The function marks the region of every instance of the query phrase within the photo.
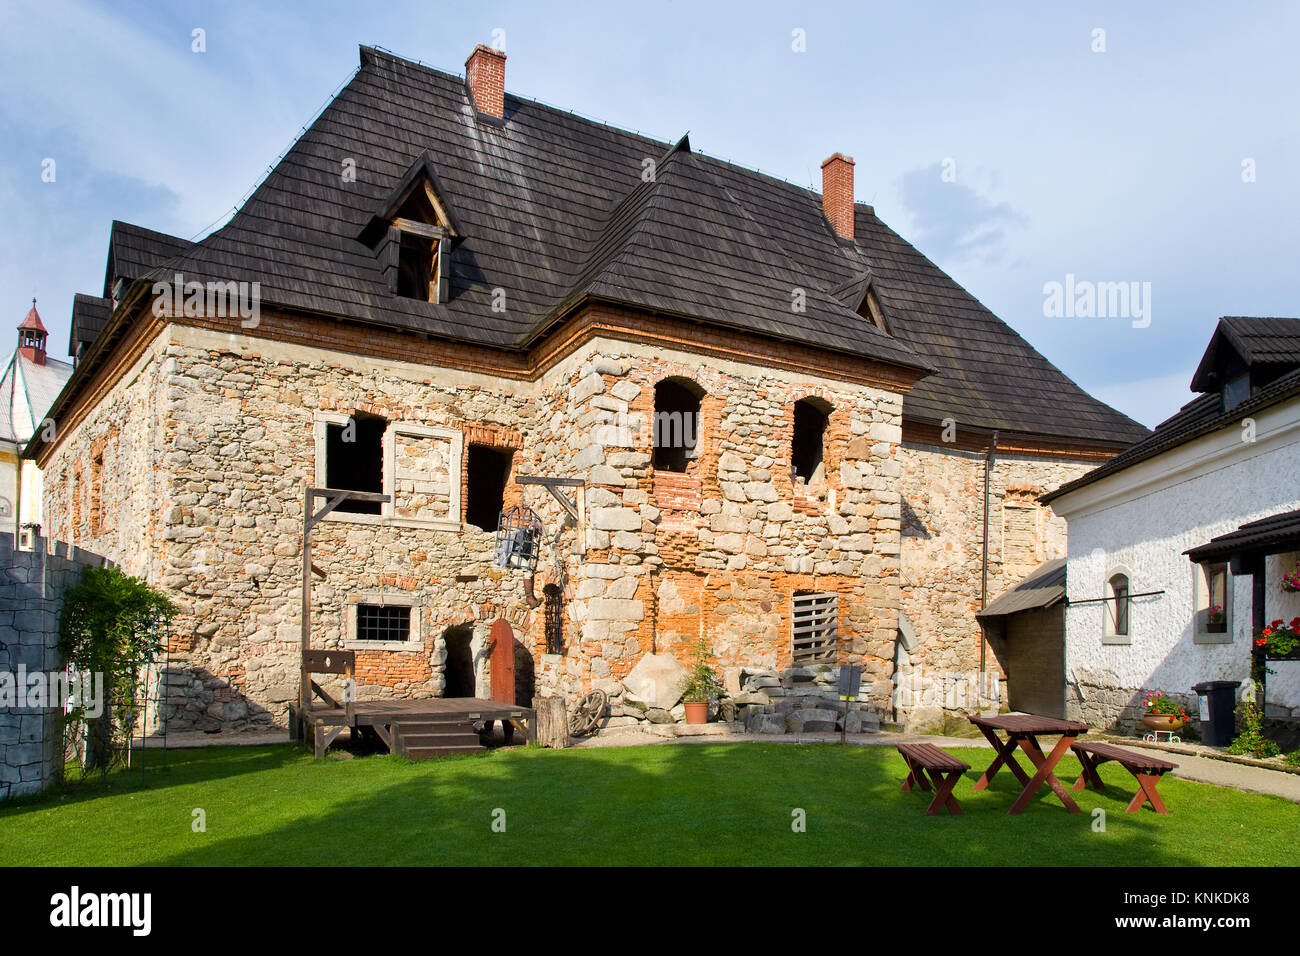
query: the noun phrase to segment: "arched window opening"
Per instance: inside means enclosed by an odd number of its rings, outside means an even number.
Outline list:
[[[655,387],[655,406],[653,426],[653,462],[656,470],[683,473],[696,457],[699,444],[700,403],[704,393],[695,383],[684,379],[665,379]]]
[[[562,589],[553,583],[545,586],[543,590],[545,605],[545,633],[547,653],[552,654],[564,654],[563,627],[563,610],[564,606]]]
[[[1130,632],[1130,609],[1131,603],[1129,579],[1125,574],[1116,574],[1109,579],[1108,585],[1109,593],[1106,603],[1107,611],[1107,634],[1116,637],[1128,637]]]
[[[794,403],[791,451],[791,462],[793,477],[807,485],[822,483],[825,478],[824,445],[831,407],[828,403],[816,398],[806,398]]]

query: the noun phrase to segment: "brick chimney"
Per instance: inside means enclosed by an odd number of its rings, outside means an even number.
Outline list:
[[[505,53],[480,43],[466,62],[466,79],[476,111],[504,119],[504,89]]]
[[[850,240],[854,239],[854,160],[837,152],[825,160],[821,165],[823,181],[822,196],[824,214],[838,236]]]
[[[46,343],[48,334],[40,318],[36,308],[36,299],[33,297],[31,308],[21,324],[17,328],[19,332],[19,353],[38,365],[46,365]]]

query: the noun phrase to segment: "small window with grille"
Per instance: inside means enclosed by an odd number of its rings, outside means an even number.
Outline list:
[[[355,639],[359,641],[388,642],[403,642],[411,640],[411,607],[403,605],[390,605],[356,604],[356,624]]]
[[[831,592],[795,592],[793,597],[792,618],[792,659],[794,664],[825,663],[834,663],[836,659],[838,639],[838,595]]]

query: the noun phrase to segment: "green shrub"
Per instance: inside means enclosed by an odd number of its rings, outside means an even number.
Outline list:
[[[1263,712],[1259,706],[1249,701],[1242,701],[1239,705],[1237,713],[1237,722],[1238,734],[1225,751],[1230,754],[1266,758],[1279,755],[1281,751],[1277,744],[1263,736]]]
[[[109,770],[115,737],[130,733],[137,718],[135,704],[143,665],[160,654],[170,620],[177,609],[172,602],[141,579],[127,575],[118,568],[88,568],[81,582],[66,593],[60,628],[60,649],[65,664],[81,672],[103,675],[103,710],[98,716],[90,716],[79,706],[65,716],[65,724],[85,724],[87,742],[84,769]]]

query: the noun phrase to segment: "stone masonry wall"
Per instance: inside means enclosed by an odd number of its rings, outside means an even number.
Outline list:
[[[914,625],[919,646],[901,665],[913,675],[917,671],[935,679],[979,673],[981,629],[975,616],[980,607],[985,455],[978,453],[908,442],[902,448],[902,609]],[[1036,502],[1037,496],[1092,469],[1093,463],[1019,456],[996,456],[990,479],[988,598],[990,602],[1043,562],[1066,555],[1066,526],[1064,520]],[[912,706],[900,701],[900,718],[910,725],[943,722],[938,705]],[[990,641],[986,666],[996,675],[1002,674],[995,641]],[[969,688],[973,700],[978,688]],[[998,696],[1005,702],[1005,687]]]
[[[615,682],[652,648],[689,660],[700,634],[709,639],[724,671],[790,666],[790,601],[795,589],[839,593],[840,656],[864,663],[866,691],[879,707],[888,705],[899,584],[900,395],[894,391],[606,339],[591,340],[531,382],[176,325],[164,329],[145,358],[64,441],[49,463],[49,510],[88,543],[165,588],[180,604],[168,682],[170,729],[228,730],[281,723],[297,689],[303,488],[323,484],[321,440],[325,426],[359,412],[382,416],[395,436],[388,476],[398,499],[394,515],[330,515],[314,531],[313,646],[357,649],[359,696],[437,696],[446,686],[448,629],[470,627],[476,693],[486,697],[489,677],[488,627],[500,615],[515,627],[521,664],[535,666],[537,685],[571,697],[601,682]],[[563,599],[562,654],[545,656],[545,614],[528,608],[522,573],[492,568],[493,532],[460,524],[470,489],[461,456],[458,496],[453,450],[476,444],[513,449],[512,474],[585,477],[585,528],[560,527],[562,511],[541,488],[509,487],[506,504],[522,501],[539,513],[547,532],[534,590],[559,589]],[[690,379],[703,391],[701,446],[686,474],[653,474],[650,422],[656,383],[667,377]],[[813,395],[831,406],[823,481],[811,488],[793,484],[789,465],[793,402]],[[398,647],[349,644],[347,619],[357,601],[411,605],[415,639]],[[116,510],[112,525],[90,522],[108,503]]]
[[[102,558],[36,537],[33,551],[15,551],[13,534],[0,533],[0,672],[16,683],[18,674],[53,673],[63,671],[57,644],[64,593],[79,582],[86,566],[104,564]],[[38,793],[60,777],[62,766],[60,720],[62,707],[0,706],[0,799]]]
[[[898,592],[898,462],[901,404],[899,394],[648,349],[606,342],[606,348],[573,371],[560,390],[567,394],[568,414],[578,427],[570,432],[568,471],[588,479],[586,555],[578,567],[567,610],[577,628],[561,661],[544,661],[552,680],[575,689],[596,686],[618,696],[618,682],[647,651],[666,652],[688,662],[703,635],[723,672],[736,676],[742,668],[786,668],[791,664],[790,607],[796,590],[835,591],[838,595],[842,657],[863,662],[871,695],[881,707],[888,699]],[[657,473],[651,464],[655,384],[669,378],[689,381],[702,391],[698,448],[685,473]],[[810,488],[791,481],[790,454],[793,403],[817,396],[833,408],[825,438],[825,480]]]

